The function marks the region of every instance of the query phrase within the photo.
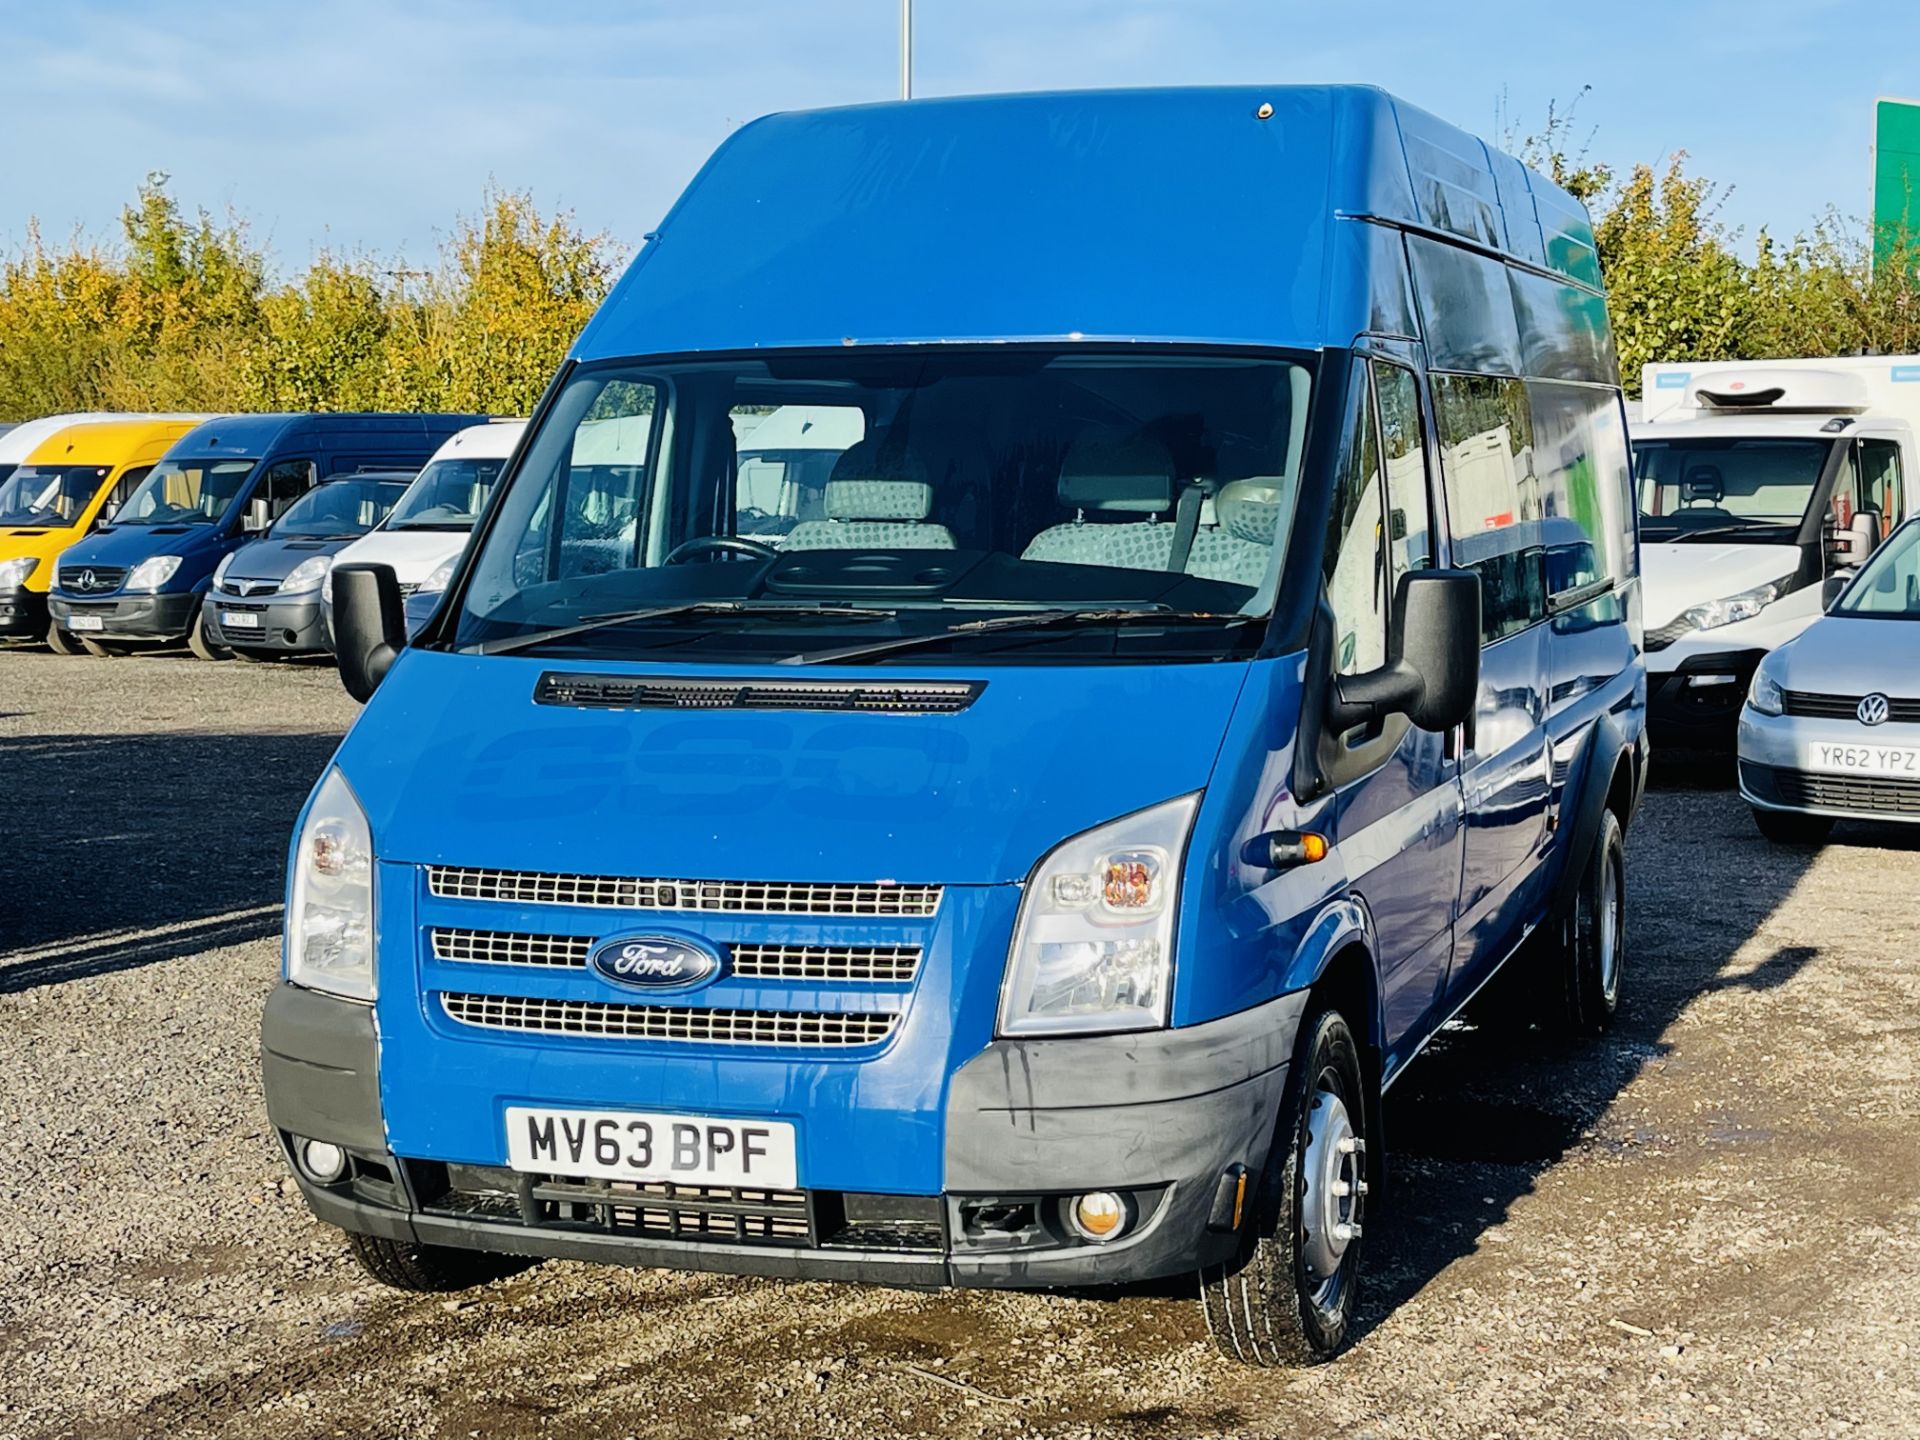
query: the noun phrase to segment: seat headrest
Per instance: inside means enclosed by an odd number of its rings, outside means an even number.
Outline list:
[[[1270,547],[1274,544],[1287,493],[1279,480],[1265,477],[1250,477],[1223,484],[1214,497],[1214,511],[1221,527],[1238,539]]]
[[[1724,496],[1724,485],[1719,467],[1709,464],[1691,466],[1685,473],[1682,486],[1682,503],[1700,501],[1719,502]]]
[[[839,520],[895,520],[918,521],[926,519],[932,509],[932,489],[924,464],[904,445],[885,442],[881,437],[869,437],[856,442],[839,456],[822,496],[826,517]]]
[[[1071,444],[1062,463],[1057,489],[1060,502],[1071,509],[1139,513],[1162,513],[1174,507],[1176,479],[1171,453],[1163,443],[1143,435],[1112,430],[1089,430],[1081,433]]]

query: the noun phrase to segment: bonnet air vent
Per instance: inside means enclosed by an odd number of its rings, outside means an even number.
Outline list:
[[[984,682],[925,682],[900,684],[732,679],[673,679],[549,672],[542,675],[533,694],[537,704],[593,708],[689,710],[796,710],[894,714],[955,714],[968,708],[984,688]]]

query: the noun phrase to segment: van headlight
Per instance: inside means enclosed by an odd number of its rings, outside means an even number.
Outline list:
[[[1754,588],[1692,607],[1682,613],[1681,619],[1700,630],[1712,629],[1753,618],[1766,607],[1797,588],[1797,571]]]
[[[1764,657],[1754,673],[1747,698],[1747,705],[1760,715],[1775,717],[1784,714],[1785,700],[1784,690],[1774,672],[1780,651],[1776,650]]]
[[[124,583],[124,590],[131,592],[154,592],[160,590],[178,570],[182,562],[182,557],[175,555],[159,555],[150,557],[136,564]]]
[[[23,586],[39,564],[38,557],[26,556],[0,562],[0,589],[13,589]]]
[[[286,973],[290,982],[347,999],[370,1001],[375,999],[373,865],[370,832],[365,815],[340,771],[334,767],[324,777],[300,831],[293,859],[293,877],[286,936]]]
[[[1005,1037],[1159,1028],[1167,1024],[1177,891],[1182,860],[1200,797],[1193,793],[1092,829],[1059,845],[1036,867],[1023,896],[1002,991],[998,1031]]]
[[[279,592],[285,594],[296,594],[318,589],[330,572],[332,558],[328,556],[314,556],[300,562],[280,583]]]
[[[456,555],[443,562],[420,584],[416,593],[423,594],[435,594],[444,592],[451,579],[454,567],[459,557]]]

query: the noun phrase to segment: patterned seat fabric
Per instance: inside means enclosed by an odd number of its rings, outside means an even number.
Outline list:
[[[883,448],[880,440],[871,437],[854,444],[840,458],[823,492],[824,520],[804,521],[794,527],[781,546],[783,552],[835,549],[956,549],[955,539],[947,526],[927,523],[934,491],[917,459],[899,447]]]
[[[1092,430],[1076,438],[1063,460],[1056,491],[1061,505],[1076,512],[1074,521],[1048,528],[1035,536],[1021,555],[1025,560],[1165,571],[1171,558],[1175,527],[1165,519],[1174,509],[1176,480],[1171,454],[1160,441],[1116,431]],[[1148,515],[1145,521],[1118,522],[1086,520],[1087,513]]]
[[[1219,525],[1198,530],[1187,564],[1187,572],[1199,577],[1257,588],[1263,583],[1270,563],[1286,492],[1282,483],[1261,476],[1224,484],[1214,497],[1214,511]]]

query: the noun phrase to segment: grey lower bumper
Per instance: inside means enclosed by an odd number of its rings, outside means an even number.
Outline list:
[[[268,1112],[280,1132],[338,1143],[391,1169],[394,1186],[318,1186],[295,1174],[316,1216],[347,1230],[445,1246],[656,1267],[903,1285],[1030,1288],[1125,1283],[1187,1273],[1233,1256],[1241,1237],[1208,1225],[1223,1178],[1240,1165],[1257,1178],[1267,1158],[1305,995],[1290,995],[1222,1020],[1170,1031],[1073,1039],[995,1042],[953,1075],[946,1110],[946,1249],[939,1253],[688,1241],[561,1230],[420,1210],[407,1187],[407,1163],[388,1154],[379,1105],[376,1022],[370,1008],[282,985],[268,1002],[262,1032]],[[965,1207],[983,1197],[1055,1197],[1096,1188],[1150,1196],[1135,1230],[1104,1246],[1053,1236],[999,1237],[968,1232]]]
[[[161,593],[113,599],[95,600],[53,594],[48,601],[52,617],[66,629],[89,638],[142,641],[177,641],[189,633],[201,598],[194,593],[174,594]],[[73,622],[76,617],[98,618],[99,628],[75,629]]]
[[[231,647],[285,652],[289,654],[331,651],[331,640],[324,622],[322,603],[317,594],[294,600],[234,600],[215,592],[207,600],[207,630],[219,643]],[[254,617],[254,624],[235,624],[229,617],[240,613]]]

